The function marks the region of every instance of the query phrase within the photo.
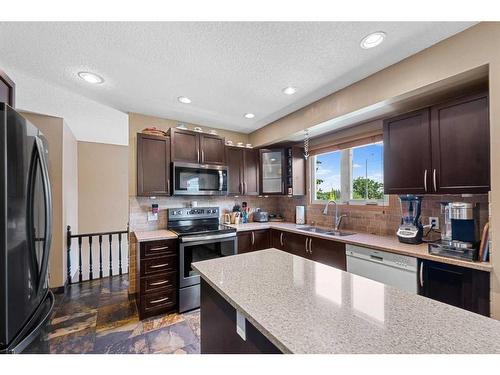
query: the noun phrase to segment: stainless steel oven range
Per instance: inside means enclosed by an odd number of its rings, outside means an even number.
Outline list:
[[[191,267],[191,263],[236,254],[237,244],[236,229],[228,226],[219,224],[220,211],[218,207],[197,207],[195,208],[182,208],[168,209],[168,217],[167,228],[178,235],[179,241],[179,311],[183,312],[200,307],[200,277]]]

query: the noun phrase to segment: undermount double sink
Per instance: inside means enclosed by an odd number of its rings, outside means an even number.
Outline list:
[[[338,237],[353,235],[355,234],[355,232],[351,232],[339,230],[335,230],[327,229],[311,226],[297,226],[297,229],[309,232],[321,234],[329,236]]]

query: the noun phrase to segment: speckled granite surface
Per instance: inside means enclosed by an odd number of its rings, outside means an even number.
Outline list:
[[[194,263],[194,266],[204,279],[234,307],[238,309],[271,341],[285,353],[500,353],[500,322],[420,296],[407,293],[380,283],[274,249],[259,251]]]
[[[404,244],[399,241],[396,236],[381,236],[363,233],[357,233],[353,235],[341,237],[334,237],[318,233],[314,233],[301,230],[296,224],[290,223],[270,222],[268,223],[253,223],[234,225],[230,225],[239,231],[243,231],[273,228],[281,230],[299,233],[313,237],[317,237],[360,246],[365,246],[374,249],[416,257],[422,259],[427,259],[436,261],[484,271],[491,272],[493,266],[488,262],[472,262],[438,256],[429,254],[427,244],[413,245]]]
[[[172,239],[176,239],[178,237],[175,233],[168,230],[154,230],[152,231],[140,231],[134,232],[137,242],[142,242],[158,240]]]

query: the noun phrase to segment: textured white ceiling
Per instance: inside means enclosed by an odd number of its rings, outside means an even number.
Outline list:
[[[0,61],[30,75],[60,86],[124,112],[135,112],[242,132],[251,132],[287,114],[403,59],[473,25],[469,22],[337,22],[312,23],[308,22],[264,23],[259,22],[209,23],[0,23]],[[386,41],[376,49],[364,50],[359,47],[359,42],[366,34],[379,30],[386,31]],[[78,78],[76,73],[83,70],[95,72],[103,76],[107,82],[98,86],[90,85]],[[281,89],[290,85],[297,87],[299,91],[293,96],[282,95]],[[192,99],[192,105],[178,103],[177,97],[183,95]],[[245,112],[255,113],[255,118],[250,120],[242,117]]]

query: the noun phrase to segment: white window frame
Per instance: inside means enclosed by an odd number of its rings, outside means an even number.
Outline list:
[[[368,205],[387,206],[389,202],[389,196],[384,194],[384,198],[376,200],[372,199],[351,199],[352,185],[352,152],[353,148],[348,148],[331,152],[341,152],[340,174],[341,176],[341,184],[340,188],[341,192],[341,199],[336,203],[351,205]],[[316,199],[316,157],[321,154],[310,156],[309,163],[309,169],[310,173],[309,184],[310,200],[311,204],[325,204],[327,200],[320,200]],[[366,145],[373,144],[371,143],[367,143]],[[364,144],[357,147],[365,146]]]

